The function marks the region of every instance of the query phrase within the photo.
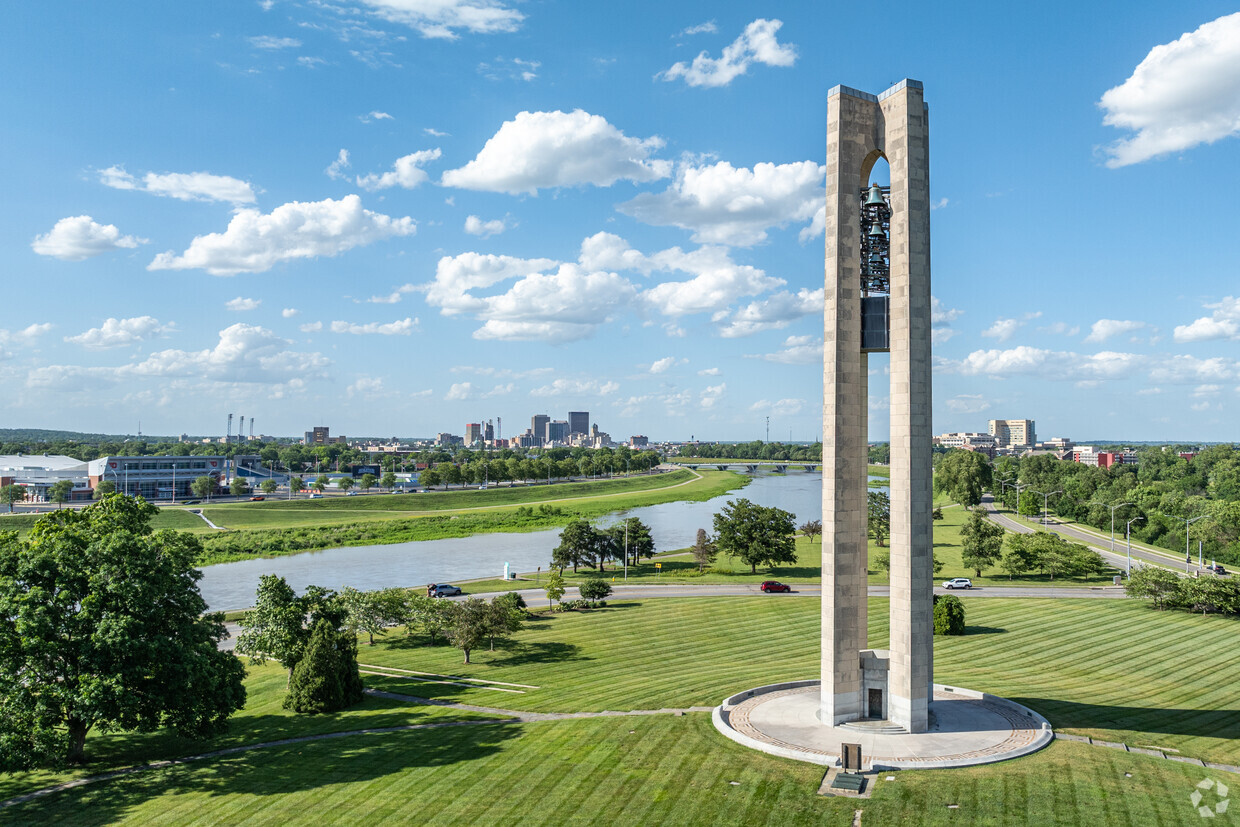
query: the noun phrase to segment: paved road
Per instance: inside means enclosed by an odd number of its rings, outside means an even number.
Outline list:
[[[628,586],[614,584],[612,599],[690,598],[697,597],[757,596],[763,594],[756,584],[735,585],[729,584],[707,585],[682,584],[672,585],[640,585]],[[1043,598],[1121,598],[1125,595],[1121,588],[1021,587],[979,587],[965,591],[954,591],[950,593],[970,597]],[[769,600],[801,597],[822,597],[822,587],[816,585],[795,585],[791,593],[766,595]],[[530,606],[538,606],[547,599],[543,590],[536,588],[516,589]],[[222,650],[234,649],[236,634],[241,630],[238,623],[227,623],[227,627],[230,637],[219,643]],[[869,586],[868,595],[874,597],[889,597],[889,586]],[[468,593],[454,600],[476,597],[490,599],[504,592]],[[564,596],[566,600],[580,597],[577,587],[569,587]],[[937,586],[934,591],[941,595],[949,592]]]
[[[989,513],[991,519],[1008,530],[1018,533],[1031,533],[1038,529],[1051,531],[1075,542],[1082,543],[1103,555],[1105,560],[1123,570],[1127,566],[1127,550],[1122,541],[1117,538],[1115,554],[1111,552],[1109,540],[1101,542],[1097,536],[1073,526],[1063,525],[1053,522],[1045,526],[1039,524],[1031,525],[1023,521],[1014,519],[998,512],[995,508],[993,494],[983,494],[982,505]],[[1178,571],[1189,572],[1196,569],[1196,565],[1187,565],[1162,555],[1133,547],[1132,552],[1133,561]]]

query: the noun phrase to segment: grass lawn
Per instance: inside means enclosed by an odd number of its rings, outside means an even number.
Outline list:
[[[1006,824],[1072,825],[1089,824],[1201,824],[1188,798],[1203,773],[1190,767],[1143,756],[1060,742],[1033,756],[993,766],[951,771],[905,771],[878,782],[873,798],[859,801],[816,796],[822,768],[769,757],[727,741],[716,733],[704,713],[679,718],[599,719],[464,727],[340,739],[264,750],[134,776],[66,792],[5,811],[6,824],[175,824],[198,823],[311,824],[335,823],[502,824],[692,824],[851,825],[857,809],[869,825]]]

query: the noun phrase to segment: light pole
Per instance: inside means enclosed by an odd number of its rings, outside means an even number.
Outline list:
[[[1191,519],[1180,517],[1175,517],[1186,522],[1186,564],[1191,566],[1191,555],[1189,539],[1189,526],[1194,522],[1210,515],[1199,515],[1199,516]]]
[[[1006,487],[1010,486],[1015,488],[1017,485],[1017,483],[1013,481],[1003,480],[999,480],[1001,487],[1001,497],[1005,495]],[[1019,496],[1019,489],[1018,494]],[[1019,501],[1018,504],[1019,507]]]
[[[625,525],[625,537],[624,560],[624,579],[627,583],[627,566],[628,544],[628,540],[629,524],[626,518]]]
[[[1049,496],[1057,494],[1062,494],[1063,490],[1058,490],[1046,493],[1034,490],[1032,493],[1044,495],[1044,508],[1043,525],[1048,525],[1048,506]]]
[[[1135,504],[1133,503],[1123,503],[1112,506],[1106,505],[1108,504],[1092,501],[1087,504],[1097,504],[1111,509],[1111,552],[1114,553],[1115,533],[1115,510],[1121,507]]]
[[[1016,510],[1018,515],[1020,514],[1020,506],[1022,489],[1030,487],[1032,483],[1018,484],[1013,483],[1012,486],[1017,492],[1018,497]]]
[[[1144,516],[1138,516],[1128,521],[1126,528],[1127,554],[1126,577],[1130,579],[1131,571],[1131,547],[1130,528],[1132,523],[1144,519]]]

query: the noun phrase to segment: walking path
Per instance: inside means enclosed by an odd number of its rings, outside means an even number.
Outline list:
[[[188,512],[197,516],[203,520],[211,528],[216,530],[225,531],[229,529],[215,524],[207,517],[202,509],[187,509]]]

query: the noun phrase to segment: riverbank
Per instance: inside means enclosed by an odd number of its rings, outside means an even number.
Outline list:
[[[207,511],[213,521],[232,530],[203,536],[204,551],[200,566],[281,556],[322,549],[468,537],[477,534],[539,531],[559,527],[577,519],[591,519],[617,511],[678,501],[702,502],[748,485],[750,478],[733,472],[680,470],[650,477],[544,486],[348,498],[218,506]]]

